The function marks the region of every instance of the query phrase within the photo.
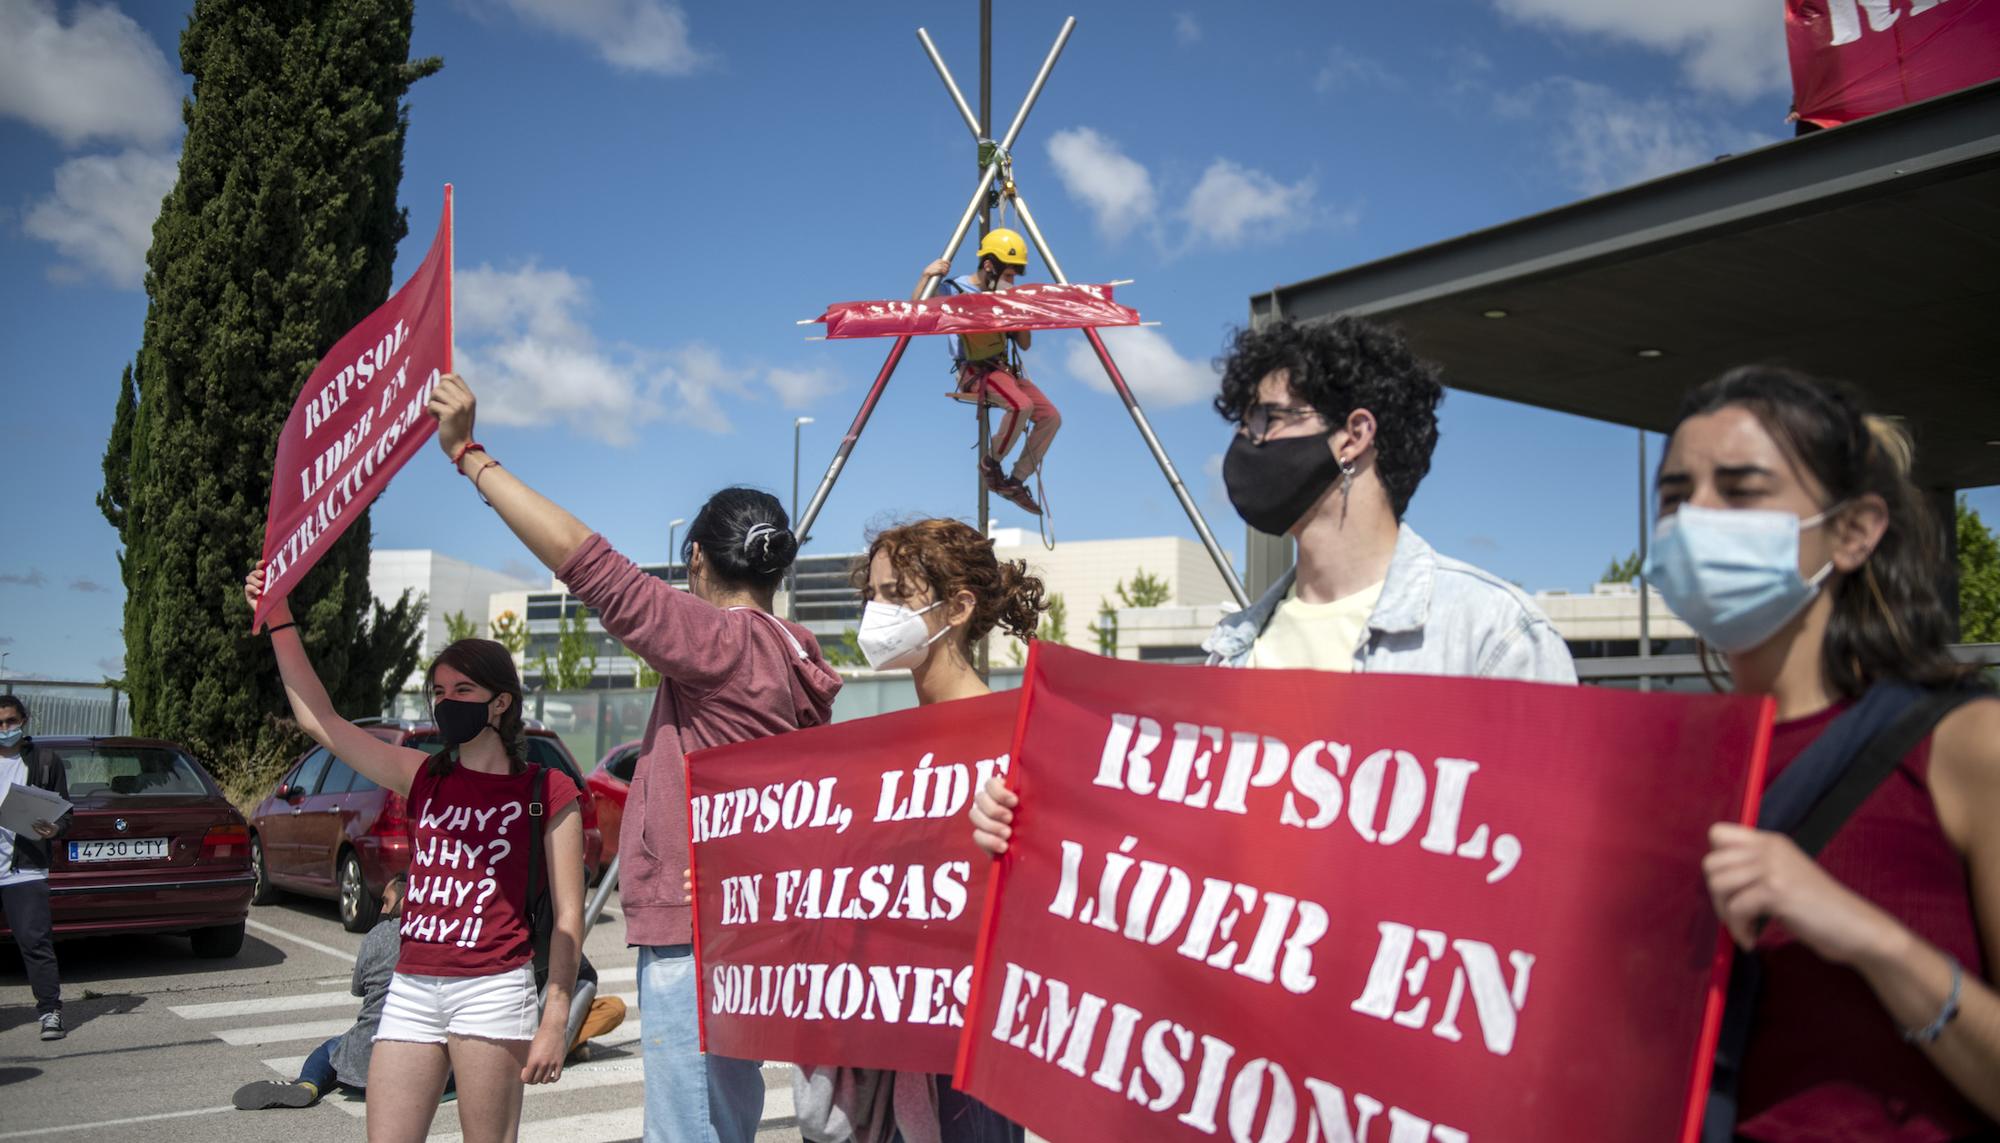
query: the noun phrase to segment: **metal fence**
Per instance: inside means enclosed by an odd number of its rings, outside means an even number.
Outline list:
[[[36,680],[10,680],[0,684],[0,691],[20,697],[31,713],[31,730],[38,735],[126,735],[131,733],[130,695],[118,689],[101,684]]]

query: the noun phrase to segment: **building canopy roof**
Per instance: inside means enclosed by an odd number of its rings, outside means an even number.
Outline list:
[[[1739,363],[1778,362],[1859,384],[1878,411],[1902,417],[1918,442],[1917,479],[1928,487],[1959,488],[2000,483],[2000,80],[1435,244],[1252,297],[1252,321],[1277,311],[1296,318],[1347,312],[1399,324],[1419,353],[1443,366],[1446,383],[1458,389],[1663,432],[1688,387]]]

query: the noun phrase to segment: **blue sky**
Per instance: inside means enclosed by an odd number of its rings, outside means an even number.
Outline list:
[[[885,342],[809,342],[796,322],[834,300],[902,296],[943,245],[977,178],[968,137],[913,36],[924,25],[976,100],[977,4],[678,5],[667,0],[425,0],[417,6],[413,55],[441,54],[445,69],[413,88],[401,198],[411,215],[397,280],[424,254],[447,180],[457,186],[460,364],[482,397],[481,439],[512,469],[644,561],[665,558],[668,526],[726,483],[754,483],[790,497],[793,417],[805,416],[803,495],[809,496],[886,350]],[[1168,450],[1225,543],[1240,550],[1242,532],[1219,488],[1227,432],[1207,407],[1212,359],[1254,292],[1457,235],[1780,138],[1789,92],[1777,0],[1454,0],[1071,6],[1009,0],[996,5],[994,106],[1005,123],[1066,14],[1080,24],[1015,150],[1017,181],[1073,280],[1137,279],[1120,297],[1163,325],[1112,340]],[[10,675],[92,679],[119,668],[121,604],[114,535],[93,504],[120,371],[140,344],[144,245],[180,145],[178,39],[187,4],[14,0],[0,9],[0,383],[5,398],[6,541],[0,545],[0,646]],[[1409,517],[1438,547],[1534,588],[1582,588],[1636,540],[1633,432],[1455,392],[1446,401],[1438,456]],[[813,551],[852,551],[872,521],[973,511],[970,412],[944,401],[946,348],[933,340],[913,347],[815,529]],[[1066,418],[1046,471],[1059,540],[1193,533],[1076,334],[1040,336],[1028,366]],[[377,547],[422,547],[528,574],[527,554],[431,451],[398,476],[373,512]],[[2000,516],[2000,491],[1972,494],[1989,520]],[[1002,525],[1032,523],[1002,503]]]

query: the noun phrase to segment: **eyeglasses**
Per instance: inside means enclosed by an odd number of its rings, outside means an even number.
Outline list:
[[[1262,445],[1273,429],[1319,416],[1318,410],[1307,406],[1277,405],[1266,403],[1252,404],[1246,411],[1241,422],[1246,435],[1253,444]]]

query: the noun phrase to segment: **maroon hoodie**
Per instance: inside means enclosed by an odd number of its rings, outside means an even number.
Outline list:
[[[754,608],[718,608],[643,571],[594,533],[556,572],[571,592],[597,612],[604,629],[663,676],[625,807],[619,851],[621,891],[628,944],[648,946],[681,945],[692,941],[692,914],[682,891],[683,871],[689,867],[688,801],[683,762],[686,752],[826,723],[842,679],[824,661],[812,633]]]

